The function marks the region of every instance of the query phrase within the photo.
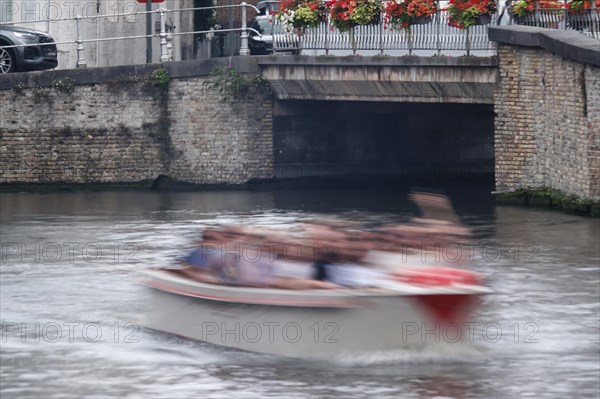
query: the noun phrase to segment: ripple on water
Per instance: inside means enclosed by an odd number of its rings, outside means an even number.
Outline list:
[[[36,243],[91,242],[107,250],[93,262],[79,258],[55,263],[8,257],[0,269],[0,303],[4,337],[0,350],[1,397],[121,398],[252,398],[256,397],[287,398],[347,397],[351,398],[518,397],[558,398],[599,396],[599,344],[598,337],[600,233],[595,221],[568,215],[506,207],[466,210],[465,221],[474,228],[479,249],[486,244],[511,249],[515,242],[534,243],[539,250],[532,263],[520,261],[515,252],[502,252],[501,258],[493,261],[477,252],[475,265],[497,293],[484,298],[477,318],[484,326],[496,323],[503,333],[497,342],[477,332],[471,345],[442,344],[421,350],[391,351],[358,356],[341,353],[331,359],[311,360],[286,359],[225,349],[144,329],[142,323],[147,291],[135,281],[138,270],[171,263],[196,241],[203,227],[220,223],[261,224],[281,228],[301,218],[317,218],[330,211],[372,226],[385,222],[406,220],[414,210],[397,206],[376,211],[352,197],[351,207],[345,201],[353,192],[323,196],[317,208],[289,206],[300,203],[312,204],[317,192],[238,193],[172,193],[163,195],[132,193],[45,195],[0,194],[2,242],[26,243],[32,249]],[[6,323],[59,323],[70,323],[98,323],[103,334],[97,342],[87,342],[81,335],[51,343],[35,332],[15,337],[7,335]],[[135,244],[135,262],[114,259],[113,244]],[[140,327],[134,335],[137,342],[124,343],[126,322]],[[537,327],[536,342],[523,342],[532,330],[525,329],[528,322]],[[383,193],[364,197],[382,199],[382,203],[395,203]],[[111,329],[116,323],[121,330],[116,343]]]

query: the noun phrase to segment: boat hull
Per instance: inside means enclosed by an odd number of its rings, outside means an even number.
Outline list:
[[[226,287],[198,283],[157,273],[145,282],[152,288],[147,315],[147,327],[214,344],[248,351],[294,357],[325,357],[342,354],[354,354],[422,346],[444,341],[459,342],[464,340],[464,326],[480,292],[475,289],[440,292],[398,294],[387,290],[344,290],[296,291]]]

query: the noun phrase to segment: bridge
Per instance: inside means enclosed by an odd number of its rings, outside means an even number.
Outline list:
[[[395,57],[378,56],[368,57],[300,56],[272,56],[258,59],[258,63],[262,76],[270,82],[278,100],[325,100],[432,103],[458,103],[493,104],[493,93],[498,81],[498,65],[496,57],[419,57],[415,56]]]
[[[184,182],[199,184],[236,184],[258,179],[351,174],[442,176],[446,173],[479,176],[494,172],[498,191],[510,191],[525,187],[550,187],[591,200],[600,200],[600,156],[597,144],[600,127],[600,56],[596,40],[571,32],[523,27],[489,28],[490,38],[498,42],[498,57],[367,57],[289,56],[237,57],[192,61],[147,65],[51,71],[0,77],[1,136],[0,155],[2,162],[0,184],[69,182],[76,183],[127,182],[154,180],[160,175]],[[244,86],[257,74],[267,80],[274,94],[228,96],[230,85]],[[232,80],[227,83],[211,74],[220,65]],[[165,70],[171,79],[168,85],[161,85]]]

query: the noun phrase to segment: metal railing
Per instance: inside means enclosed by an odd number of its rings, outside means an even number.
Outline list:
[[[86,53],[86,44],[113,41],[144,39],[158,37],[160,42],[160,62],[173,60],[173,40],[174,36],[205,34],[209,36],[219,33],[240,32],[240,55],[250,55],[249,42],[250,34],[261,36],[259,32],[247,25],[249,8],[258,14],[259,10],[254,6],[244,2],[236,4],[202,7],[171,9],[160,8],[150,11],[139,11],[92,15],[18,22],[4,22],[2,25],[42,23],[75,22],[74,39],[47,43],[35,43],[0,47],[7,48],[34,46],[68,45],[75,46],[77,55],[76,66],[80,68],[87,66]],[[438,8],[430,23],[422,25],[413,25],[409,30],[392,28],[385,25],[383,15],[379,19],[379,24],[354,27],[352,34],[332,28],[329,19],[315,28],[309,29],[300,34],[281,23],[271,14],[273,51],[323,51],[326,55],[336,51],[356,53],[360,50],[392,55],[413,54],[418,51],[428,53],[423,55],[440,55],[447,52],[471,55],[473,51],[494,51],[496,45],[487,38],[487,26],[483,25],[472,26],[466,29],[451,28],[447,22],[447,13],[438,0]],[[491,20],[490,24],[518,24],[550,28],[578,30],[587,35],[600,39],[600,10],[593,8],[581,13],[572,14],[566,9],[567,0],[563,0],[563,8],[550,10],[538,8],[534,12],[522,17],[518,17],[512,14],[510,0]],[[225,29],[176,32],[167,25],[166,18],[169,13],[220,9],[239,8],[241,12],[241,27]],[[89,21],[122,17],[126,19],[149,14],[159,15],[159,30],[154,34],[146,34],[106,37],[86,38],[81,24]]]
[[[172,61],[172,41],[174,36],[205,34],[211,35],[217,33],[214,29],[197,31],[175,32],[167,29],[166,19],[167,13],[225,8],[241,8],[241,28],[218,29],[218,32],[240,32],[240,55],[249,55],[248,38],[250,32],[260,35],[258,31],[247,26],[247,8],[252,8],[257,14],[259,10],[253,5],[243,2],[239,4],[217,6],[173,9],[160,8],[150,11],[136,11],[125,13],[97,14],[84,16],[80,15],[70,18],[45,19],[19,22],[3,22],[2,25],[17,25],[60,22],[76,22],[76,36],[74,40],[46,42],[42,43],[32,43],[16,45],[0,46],[1,49],[24,47],[31,47],[65,45],[76,45],[77,59],[76,66],[79,68],[86,67],[85,44],[90,43],[125,40],[143,39],[160,37],[160,62]],[[82,23],[100,19],[121,17],[128,18],[149,14],[158,14],[160,31],[150,35],[145,34],[88,39],[83,36]]]
[[[299,52],[308,50],[321,51],[327,54],[337,51],[351,51],[355,54],[361,50],[375,51],[379,54],[399,55],[417,52],[433,55],[462,52],[467,55],[471,55],[473,51],[495,51],[495,44],[487,39],[487,25],[477,25],[464,29],[455,28],[448,25],[448,13],[438,0],[437,10],[429,23],[421,25],[414,24],[408,29],[393,29],[385,24],[382,14],[377,25],[356,26],[351,33],[343,33],[332,27],[329,20],[314,28],[306,29],[302,34],[292,30],[273,19],[274,50]],[[517,24],[547,28],[576,30],[593,38],[600,39],[600,10],[594,8],[581,13],[570,13],[566,7],[568,0],[564,0],[560,9],[541,9],[538,2],[535,11],[522,17],[515,16],[512,12],[511,1],[509,0],[500,7],[499,12],[492,16],[490,25]]]
[[[587,36],[600,40],[600,9],[596,7],[592,1],[592,7],[578,12],[572,12],[567,8],[568,0],[563,0],[560,8],[541,8],[537,2],[534,10],[522,16],[519,16],[511,12],[512,7],[510,3],[507,6],[511,24],[557,29],[570,30],[575,30]]]
[[[285,51],[291,49],[295,51],[308,50],[321,50],[328,54],[340,50],[356,53],[361,50],[369,50],[381,54],[395,55],[395,50],[411,55],[417,52],[427,51],[431,55],[440,55],[446,52],[450,52],[471,55],[473,51],[495,51],[495,44],[487,38],[487,25],[478,25],[463,29],[451,27],[447,24],[447,14],[445,10],[439,10],[432,18],[430,23],[413,25],[410,30],[402,29],[392,29],[381,22],[375,25],[356,26],[353,30],[354,39],[349,32],[340,32],[332,27],[329,21],[320,24],[317,28],[307,29],[304,33],[288,32],[285,26],[273,21],[274,43],[274,51]],[[497,16],[493,15],[490,23],[495,25]],[[379,21],[384,21],[382,16]]]

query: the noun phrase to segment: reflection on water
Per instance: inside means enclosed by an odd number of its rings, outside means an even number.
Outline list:
[[[473,328],[473,345],[458,345],[445,342],[429,350],[376,353],[358,358],[343,355],[326,362],[294,360],[228,350],[144,329],[143,320],[147,290],[136,282],[136,270],[168,264],[196,240],[199,227],[218,222],[283,224],[305,216],[334,213],[369,223],[404,222],[416,211],[406,198],[406,190],[342,189],[166,193],[128,192],[28,194],[0,194],[2,261],[0,272],[2,339],[0,371],[2,397],[155,397],[160,398],[221,397],[406,397],[411,398],[532,396],[554,398],[569,396],[599,397],[599,340],[598,336],[600,232],[598,220],[540,210],[494,206],[489,194],[491,187],[465,187],[450,193],[463,220],[475,230],[477,240],[474,253],[476,268],[487,277],[496,294],[486,297],[477,319],[481,324]]]

